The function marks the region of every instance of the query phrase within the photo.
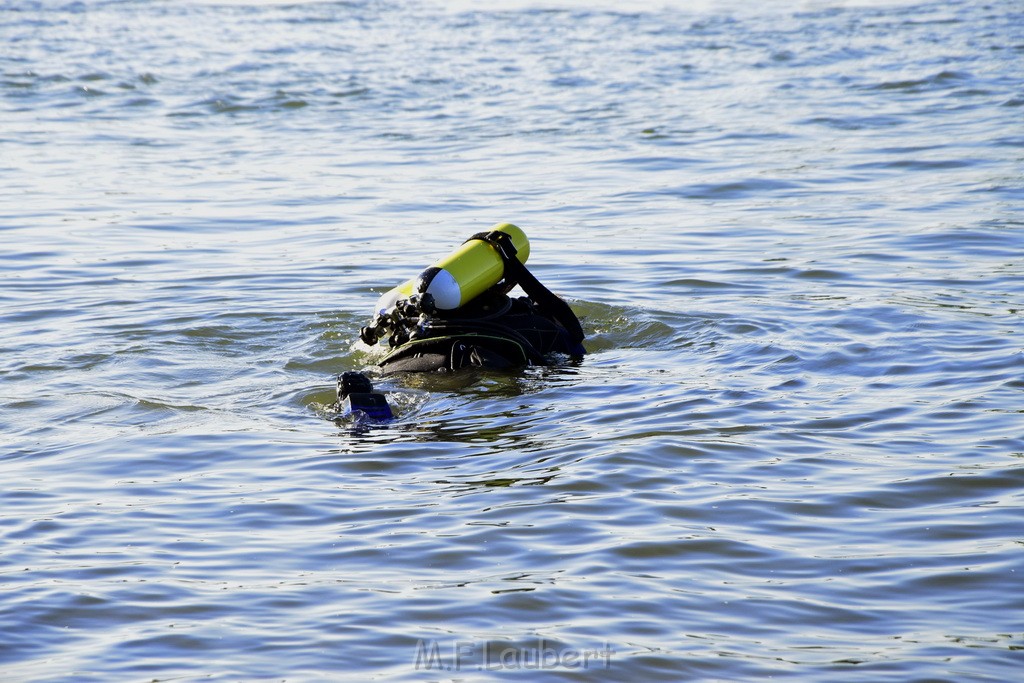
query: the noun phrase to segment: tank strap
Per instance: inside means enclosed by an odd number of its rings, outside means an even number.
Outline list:
[[[572,342],[578,346],[581,354],[584,335],[578,318],[565,301],[553,293],[546,287],[516,258],[517,250],[510,235],[499,230],[474,234],[469,240],[482,240],[494,246],[503,260],[506,280],[510,283],[509,289],[517,283],[536,304],[541,312],[551,317],[563,326],[568,333]]]

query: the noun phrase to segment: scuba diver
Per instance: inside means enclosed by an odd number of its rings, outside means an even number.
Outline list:
[[[567,303],[547,289],[524,266],[531,249],[524,231],[509,223],[499,223],[489,231],[473,235],[462,246],[415,277],[385,293],[377,303],[372,321],[360,331],[361,340],[372,347],[385,339],[391,351],[377,363],[383,374],[453,371],[468,368],[503,370],[530,365],[548,365],[559,357],[581,358],[585,353],[582,343],[584,336],[579,320]],[[338,377],[338,409],[354,414],[360,412],[372,422],[386,422],[394,417],[384,395],[373,391],[369,378],[361,372],[347,372]],[[512,298],[509,293],[517,284],[527,296]]]

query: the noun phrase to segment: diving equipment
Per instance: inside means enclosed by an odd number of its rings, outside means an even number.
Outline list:
[[[439,260],[416,276],[379,297],[375,310],[376,314],[384,314],[391,310],[399,300],[415,295],[421,297],[428,294],[432,297],[434,306],[440,310],[452,310],[464,305],[500,281],[505,271],[503,259],[493,245],[480,238],[480,234],[472,237],[449,255]],[[530,252],[529,240],[521,229],[511,223],[499,223],[492,227],[491,232],[500,232],[509,236],[516,251],[516,259],[525,264]]]
[[[398,286],[381,297],[370,325],[361,329],[360,338],[371,347],[385,337],[392,351],[379,362],[385,373],[454,370],[464,367],[499,369],[527,365],[546,365],[553,353],[582,358],[584,335],[578,319],[570,307],[535,278],[523,265],[529,252],[529,243],[524,233],[514,225],[503,222],[490,231],[473,235],[459,250],[424,271],[420,276]],[[507,295],[517,284],[528,296],[512,299]],[[458,305],[451,306],[456,299],[449,286],[454,279],[458,284]]]

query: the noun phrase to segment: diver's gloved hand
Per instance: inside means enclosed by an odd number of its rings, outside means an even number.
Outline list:
[[[342,373],[338,378],[337,393],[339,410],[353,414],[361,413],[369,420],[373,422],[386,422],[393,419],[393,414],[384,394],[373,391],[372,384],[367,376],[355,371]]]

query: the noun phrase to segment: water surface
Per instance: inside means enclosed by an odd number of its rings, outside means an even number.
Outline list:
[[[890,680],[1007,681],[1018,675],[1024,643],[1024,475],[1022,153],[1024,17],[1017,2],[673,3],[640,7],[568,2],[434,3],[44,1],[0,8],[0,472],[0,666],[9,681],[214,680]],[[377,297],[474,233],[502,220],[519,224],[532,239],[531,269],[583,317],[589,354],[583,362],[515,373],[381,380],[400,417],[391,427],[366,431],[332,417],[334,374],[371,367],[379,354],[356,341]]]

